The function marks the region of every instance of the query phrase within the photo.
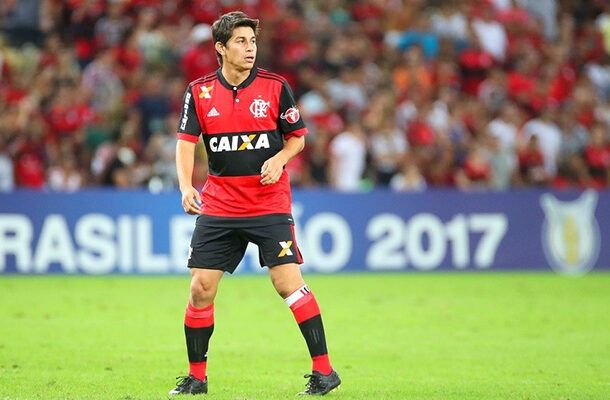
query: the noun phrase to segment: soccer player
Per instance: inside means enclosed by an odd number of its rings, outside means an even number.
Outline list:
[[[244,12],[235,11],[221,16],[212,26],[213,41],[220,69],[190,83],[185,93],[177,135],[176,163],[183,208],[189,214],[198,215],[191,241],[188,263],[191,274],[190,295],[185,314],[184,325],[189,366],[189,375],[180,379],[170,394],[192,394],[207,393],[208,385],[206,370],[209,341],[214,329],[214,301],[220,280],[225,272],[232,273],[243,257],[249,241],[258,245],[261,267],[267,266],[273,286],[291,310],[306,342],[312,361],[312,371],[302,395],[323,395],[338,387],[342,381],[330,364],[322,319],[317,301],[303,279],[299,265],[303,261],[295,238],[289,177],[283,166],[304,148],[304,136],[308,131],[298,111],[291,88],[283,77],[256,67],[258,20],[249,18]],[[201,135],[208,155],[209,173],[201,194],[192,185],[195,146]]]

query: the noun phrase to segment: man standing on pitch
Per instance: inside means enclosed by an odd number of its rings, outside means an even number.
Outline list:
[[[318,303],[303,279],[299,266],[302,258],[295,239],[289,176],[283,166],[303,149],[307,129],[299,113],[290,87],[283,77],[256,67],[258,20],[250,18],[242,12],[231,12],[220,17],[212,26],[213,41],[220,69],[190,83],[184,95],[182,112],[177,133],[176,162],[183,207],[186,213],[198,215],[191,241],[188,263],[191,273],[190,297],[186,310],[184,324],[189,365],[189,375],[180,379],[170,394],[192,394],[207,393],[208,385],[206,370],[208,346],[214,327],[214,301],[223,272],[232,273],[243,257],[249,241],[258,245],[261,266],[267,266],[273,286],[292,311],[306,342],[312,361],[312,373],[305,376],[309,380],[302,395],[323,395],[338,387],[342,381],[330,365],[322,320]],[[209,167],[208,178],[200,194],[192,185],[195,145],[201,135],[207,151]]]

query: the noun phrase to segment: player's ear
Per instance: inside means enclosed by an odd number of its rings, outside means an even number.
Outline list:
[[[225,54],[225,46],[219,41],[215,43],[215,49],[220,55],[224,56]]]

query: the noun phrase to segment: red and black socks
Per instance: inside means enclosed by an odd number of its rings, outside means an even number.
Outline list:
[[[207,357],[209,341],[214,329],[214,303],[204,308],[196,308],[188,303],[185,314],[184,326],[186,341],[189,364],[189,374],[202,381],[206,379]]]
[[[307,344],[312,361],[312,370],[321,372],[326,375],[330,374],[332,370],[329,359],[323,324],[319,307],[317,301],[306,284],[284,299],[284,300],[291,310]]]

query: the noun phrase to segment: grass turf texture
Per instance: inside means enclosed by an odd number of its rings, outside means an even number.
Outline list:
[[[305,277],[321,304],[333,363],[344,381],[340,390],[325,397],[332,399],[503,399],[608,399],[610,395],[610,274],[592,274],[574,279],[549,273],[458,273],[436,274],[381,274],[309,275]],[[188,372],[182,326],[188,288],[188,277],[46,277],[0,277],[0,399],[165,399],[175,382],[174,377]],[[240,276],[223,278],[216,304],[216,327],[211,343],[208,368],[210,393],[205,398],[215,400],[292,399],[307,381],[301,377],[310,367],[306,346],[289,310],[273,290],[266,276]]]

